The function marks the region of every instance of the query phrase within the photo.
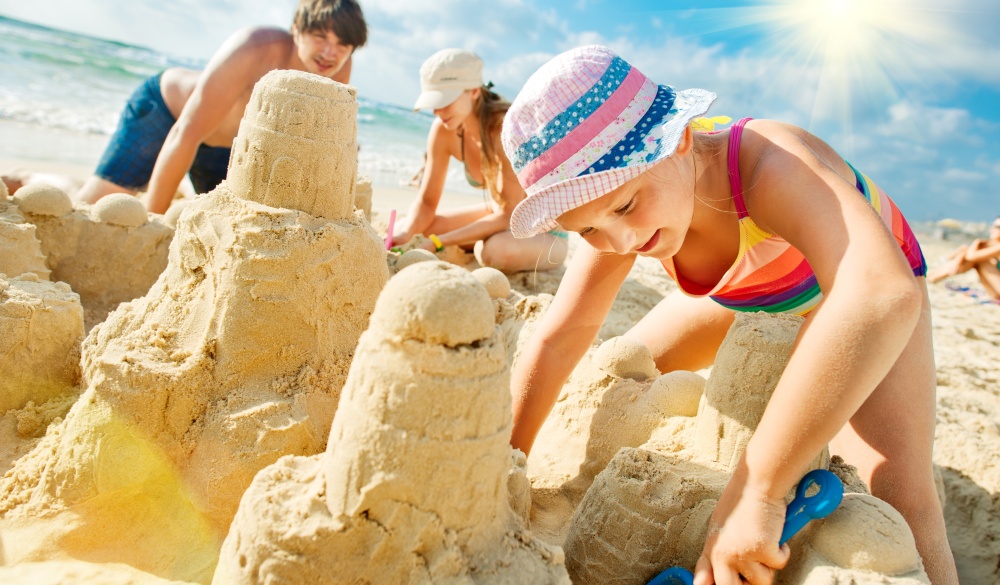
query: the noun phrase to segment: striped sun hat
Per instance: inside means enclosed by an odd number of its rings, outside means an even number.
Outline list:
[[[658,85],[606,47],[591,45],[570,50],[553,58],[530,77],[506,114],[501,134],[502,146],[528,196],[512,211],[511,230],[515,237],[523,238],[559,228],[556,218],[615,189],[673,153],[690,121],[706,112],[716,97],[714,93],[700,89],[677,90],[667,85]]]

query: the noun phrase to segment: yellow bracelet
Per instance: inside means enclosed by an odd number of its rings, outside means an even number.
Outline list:
[[[429,234],[428,237],[434,244],[437,252],[442,251],[444,247],[441,241],[437,235],[433,234]]]

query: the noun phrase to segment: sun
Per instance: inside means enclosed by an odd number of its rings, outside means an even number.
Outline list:
[[[778,25],[790,29],[800,46],[813,48],[832,64],[841,64],[866,56],[871,56],[879,43],[893,34],[892,29],[899,25],[890,14],[890,2],[874,0],[786,0],[777,6]]]

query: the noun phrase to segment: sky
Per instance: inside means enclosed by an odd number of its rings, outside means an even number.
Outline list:
[[[563,50],[589,43],[606,44],[655,81],[681,88],[702,87],[720,95],[709,115],[778,119],[804,127],[828,141],[846,158],[889,190],[913,220],[931,220],[943,217],[988,221],[1000,213],[1000,45],[1000,2],[991,0],[613,0],[360,0],[369,25],[369,44],[357,51],[351,82],[365,98],[407,107],[419,93],[418,69],[423,59],[441,48],[460,47],[476,51],[485,61],[485,77],[510,99],[537,67]],[[1,15],[206,61],[233,31],[247,26],[270,25],[288,28],[296,0],[48,0],[44,2],[0,0]]]

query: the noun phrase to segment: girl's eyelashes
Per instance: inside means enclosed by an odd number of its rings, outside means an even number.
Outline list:
[[[634,206],[635,202],[635,197],[632,197],[626,204],[619,208],[615,210],[615,213],[619,215],[623,215],[631,211]]]
[[[626,204],[613,211],[617,215],[625,215],[635,207],[635,197],[633,196]],[[591,234],[595,231],[594,228],[588,227],[578,231],[577,233],[582,236],[586,236]]]

